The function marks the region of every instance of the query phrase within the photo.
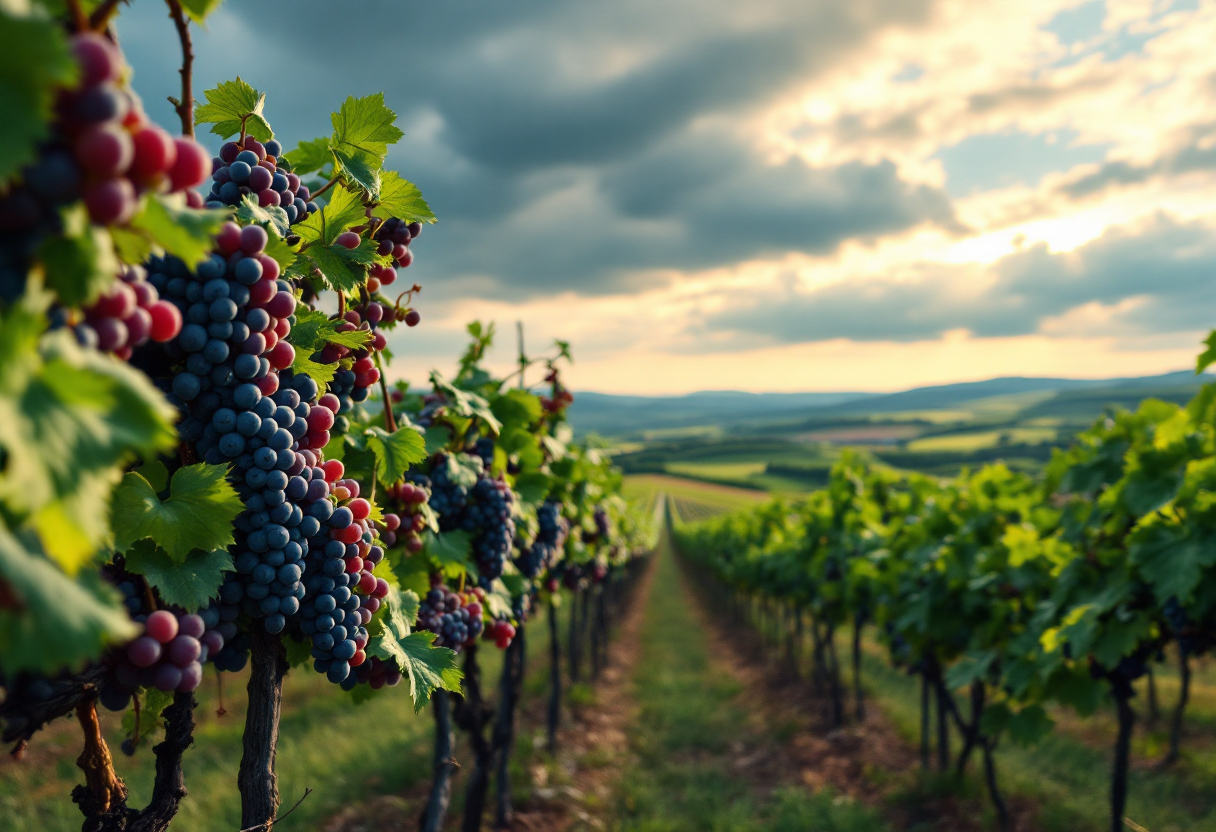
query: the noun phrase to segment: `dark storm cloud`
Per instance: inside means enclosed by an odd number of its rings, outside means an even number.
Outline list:
[[[796,161],[771,166],[753,146],[714,124],[736,124],[805,84],[885,29],[927,23],[933,0],[762,0],[745,4],[715,0],[591,2],[559,0],[450,2],[424,5],[372,0],[339,4],[317,0],[229,0],[198,41],[197,90],[238,74],[268,94],[267,113],[286,145],[329,132],[328,113],[347,95],[384,91],[407,135],[389,161],[421,186],[442,221],[428,233],[415,271],[438,294],[470,290],[515,298],[560,287],[590,294],[624,290],[686,271],[790,251],[829,252],[845,240],[894,233],[928,222],[955,229],[951,207],[943,192],[902,182],[890,163],[814,169]],[[124,15],[124,43],[139,71],[135,81],[153,114],[168,124],[172,117],[163,97],[175,93],[177,57],[171,27],[155,4],[135,4]]]
[[[969,266],[923,266],[905,282],[852,281],[804,294],[789,288],[705,320],[700,331],[733,332],[751,341],[759,337],[778,343],[799,343],[841,338],[864,341],[913,341],[940,337],[945,332],[962,329],[983,337],[1017,336],[1039,332],[1046,320],[1090,303],[1113,306],[1133,298],[1140,303],[1116,315],[1109,331],[1155,333],[1209,328],[1216,305],[1216,231],[1204,224],[1178,222],[1160,214],[1145,226],[1113,229],[1071,253],[1052,254],[1044,244],[1004,257],[986,269]]]

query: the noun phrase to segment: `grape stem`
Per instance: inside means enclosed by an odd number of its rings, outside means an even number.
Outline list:
[[[381,364],[378,352],[375,356],[375,361],[378,369],[380,369],[380,375],[379,382],[384,402],[386,429],[391,433],[396,433],[397,427],[392,408],[392,403],[388,393],[383,368],[379,365]]]
[[[182,55],[182,66],[180,70],[182,82],[182,91],[180,100],[169,97],[169,101],[173,104],[181,122],[183,135],[193,138],[195,134],[193,113],[194,101],[192,93],[192,69],[194,57],[188,21],[185,16],[179,0],[166,0],[181,43]]]
[[[126,2],[126,0],[106,0],[102,4],[97,7],[89,17],[88,22],[88,27],[95,31],[99,31],[105,28],[121,2]]]
[[[79,0],[67,0],[67,4],[73,23],[75,31],[80,32],[88,31],[90,22],[81,5]]]
[[[320,196],[330,189],[333,185],[337,183],[340,177],[340,173],[335,173],[335,175],[324,184],[320,189],[315,192],[310,192],[310,198],[313,200]]]

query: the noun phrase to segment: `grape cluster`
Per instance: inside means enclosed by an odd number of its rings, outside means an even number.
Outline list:
[[[328,390],[338,401],[336,433],[345,433],[349,426],[346,415],[352,411],[355,403],[361,403],[369,397],[371,387],[380,380],[380,373],[371,354],[386,348],[387,342],[384,333],[374,329],[384,315],[384,308],[380,303],[372,301],[358,308],[346,310],[336,328],[337,332],[342,333],[360,330],[371,332],[372,337],[365,347],[352,349],[338,344],[330,343],[312,356],[312,360],[325,364],[335,364],[348,357],[353,363],[349,369],[340,368],[336,370],[334,379],[328,386]],[[357,242],[359,236],[351,232],[346,232],[337,239],[350,235]]]
[[[376,230],[374,237],[378,245],[377,253],[382,256],[391,256],[399,268],[407,268],[413,263],[413,254],[409,247],[412,240],[421,234],[421,223],[407,223],[398,217],[385,219]],[[377,271],[373,271],[371,275],[385,285],[391,284],[397,275],[391,267],[382,267]]]
[[[172,379],[172,391],[181,402],[193,403],[205,392],[229,389],[246,382],[255,384],[265,396],[277,391],[278,377],[270,371],[290,366],[294,358],[294,348],[283,339],[289,333],[296,302],[287,282],[278,280],[279,264],[264,253],[268,232],[257,226],[240,227],[227,222],[217,237],[217,252],[198,266],[193,275],[177,257],[154,258],[148,262],[149,282],[181,311],[185,322],[177,339],[165,349],[170,360],[181,361],[185,368]],[[187,419],[183,426],[183,439],[200,441],[206,420],[199,426]],[[227,447],[234,448],[252,435],[228,428]],[[222,458],[239,457],[240,451]]]
[[[602,540],[606,540],[609,538],[611,529],[609,518],[606,510],[601,507],[597,507],[593,514],[593,519],[596,531],[597,539]]]
[[[485,639],[494,641],[496,645],[499,649],[504,649],[509,646],[516,632],[516,628],[508,621],[504,619],[496,619],[489,624],[485,629]]]
[[[452,479],[450,465],[450,458],[444,454],[438,454],[435,459],[429,476],[421,475],[411,475],[409,479],[415,485],[425,489],[429,492],[429,504],[438,516],[441,531],[449,531],[460,527],[462,515],[468,500],[468,489]]]
[[[387,497],[401,506],[397,511],[385,513],[384,518],[385,531],[381,533],[382,544],[387,548],[392,548],[400,538],[407,550],[412,553],[420,551],[423,545],[420,534],[426,527],[426,519],[422,508],[427,505],[429,496],[425,488],[406,482],[398,482],[386,490]]]
[[[254,196],[261,207],[282,207],[291,223],[302,220],[320,208],[311,200],[310,192],[295,173],[278,171],[277,158],[283,151],[278,141],[270,140],[264,144],[246,135],[242,143],[228,142],[221,147],[219,155],[211,160],[212,188],[206,199],[207,207],[220,208],[239,205],[246,196]]]
[[[481,581],[487,585],[502,574],[504,564],[511,551],[515,535],[515,525],[511,515],[514,502],[514,495],[509,486],[502,480],[483,475],[474,486],[460,519],[460,528],[474,534],[472,546]]]
[[[459,652],[463,647],[473,645],[483,629],[482,619],[484,594],[479,588],[466,593],[456,593],[434,580],[431,589],[422,600],[419,609],[417,623],[418,629],[434,632],[437,636],[434,645],[448,647]]]
[[[377,657],[371,657],[356,669],[343,684],[344,688],[352,678],[355,684],[368,684],[371,689],[377,690],[387,686],[391,687],[399,684],[402,679],[402,674],[396,666]]]
[[[83,345],[113,353],[124,360],[129,359],[134,349],[150,341],[162,343],[172,340],[180,333],[183,323],[182,313],[177,306],[166,300],[161,300],[157,287],[146,279],[146,270],[139,266],[127,266],[119,275],[119,279],[90,306],[85,308],[85,322],[77,324],[74,330],[77,338]]]
[[[478,457],[482,460],[484,469],[488,472],[493,467],[495,443],[492,437],[483,437],[478,439],[473,446],[472,454]]]
[[[349,479],[339,479],[343,473],[340,461],[330,460],[319,469],[333,485],[332,496],[347,505],[336,506],[325,495],[309,505],[309,516],[319,521],[320,527],[310,540],[310,556],[306,563],[306,598],[301,610],[300,632],[311,638],[314,668],[335,683],[356,683],[350,672],[366,661],[367,625],[390,590],[387,582],[370,571],[384,558],[383,549],[374,543],[376,531],[370,519],[371,504],[358,496],[358,483]]]
[[[531,545],[523,549],[517,561],[519,569],[526,577],[534,579],[554,564],[564,546],[570,523],[561,514],[561,502],[547,499],[537,510],[539,529],[537,536]]]
[[[209,622],[197,614],[178,614],[165,608],[135,619],[143,618],[144,632],[125,647],[114,673],[115,684],[108,686],[104,705],[113,710],[124,708],[131,693],[139,687],[155,688],[162,691],[194,691],[202,680],[202,663],[213,648],[217,653],[223,646],[223,638],[216,629],[208,627]]]
[[[190,138],[174,138],[148,121],[134,92],[120,84],[126,67],[118,48],[99,34],[83,33],[72,36],[71,47],[79,71],[80,85],[59,93],[50,137],[41,148],[37,159],[19,172],[19,183],[0,198],[0,299],[11,301],[23,294],[26,276],[35,253],[47,236],[62,231],[60,209],[82,200],[92,222],[101,225],[123,225],[135,215],[140,194],[147,192],[188,191],[206,179],[207,152]],[[201,202],[194,198],[192,207],[201,207]]]

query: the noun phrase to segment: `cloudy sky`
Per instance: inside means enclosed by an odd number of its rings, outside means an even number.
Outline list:
[[[1003,2],[916,0],[449,0],[429,4],[397,0],[229,0],[197,38],[196,91],[238,74],[267,94],[267,115],[285,146],[330,132],[328,115],[347,96],[383,91],[406,133],[389,163],[421,187],[441,221],[420,238],[409,276],[422,284],[423,325],[393,338],[395,374],[422,380],[430,367],[450,368],[471,318],[494,318],[506,337],[498,358],[511,360],[514,321],[523,320],[531,347],[560,336],[574,342],[573,387],[623,393],[677,393],[700,389],[789,390],[890,389],[1003,375],[1106,377],[1169,371],[1189,366],[1216,312],[1216,3],[1182,0],[1026,0]],[[121,35],[149,113],[169,126],[179,57],[172,27],[159,3],[135,2],[122,18]]]

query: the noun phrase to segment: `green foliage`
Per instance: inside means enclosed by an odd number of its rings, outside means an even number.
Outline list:
[[[226,81],[204,93],[204,102],[195,109],[195,125],[212,124],[211,132],[223,139],[244,132],[262,143],[271,139],[275,136],[264,116],[265,94],[259,92],[238,77],[233,81]]]
[[[143,201],[142,209],[130,222],[130,232],[139,235],[146,241],[150,252],[171,254],[185,261],[192,269],[209,257],[213,246],[213,240],[222,225],[232,215],[229,210],[199,210],[186,208],[182,199],[152,196]],[[147,258],[146,254],[137,260],[128,262],[141,263]]]
[[[0,109],[4,114],[4,127],[0,134],[0,184],[6,184],[19,169],[35,159],[39,143],[48,136],[56,90],[72,83],[76,79],[77,68],[69,50],[64,30],[36,7],[23,10],[21,4],[0,4]]]
[[[420,462],[427,457],[423,435],[411,427],[403,427],[392,433],[374,426],[367,429],[366,434],[367,447],[373,451],[376,461],[376,475],[382,482],[391,483],[399,481],[411,465]]]
[[[18,538],[0,523],[0,588],[6,600],[0,607],[0,670],[8,674],[24,670],[52,672],[60,668],[75,668],[97,655],[108,645],[133,638],[139,633],[139,627],[131,622],[120,602],[119,594],[91,573],[82,574],[79,580],[71,580],[39,554],[36,540]],[[54,622],[54,637],[47,638],[46,622]]]
[[[195,612],[216,598],[227,573],[235,571],[231,555],[223,549],[207,552],[195,549],[182,561],[175,560],[151,540],[145,539],[134,544],[125,556],[125,568],[132,573],[143,575],[157,590],[162,600],[167,604],[183,607],[189,612]]]
[[[107,533],[107,502],[120,473],[117,467],[136,454],[146,457],[173,447],[175,410],[140,372],[107,356],[80,347],[65,329],[43,336],[45,299],[27,295],[26,302],[0,314],[0,349],[6,360],[0,363],[0,446],[7,460],[0,476],[0,508],[14,525],[31,524],[40,530],[43,550],[71,574],[85,564]]]
[[[380,177],[378,204],[373,215],[382,218],[397,217],[407,222],[434,223],[436,218],[420,191],[415,185],[402,178],[396,172],[386,171]]]
[[[128,473],[115,491],[113,501],[113,525],[116,549],[126,551],[137,541],[147,538],[153,539],[173,563],[182,564],[193,549],[208,551],[224,549],[234,544],[232,523],[244,508],[240,498],[226,478],[228,466],[201,463],[180,468],[172,475],[169,498],[162,501],[145,478],[137,473]]]
[[[83,305],[93,302],[115,279],[119,266],[110,234],[103,228],[92,225],[82,203],[62,211],[64,234],[46,238],[38,253],[44,267],[46,284],[64,304]],[[144,200],[148,204],[156,200]]]

